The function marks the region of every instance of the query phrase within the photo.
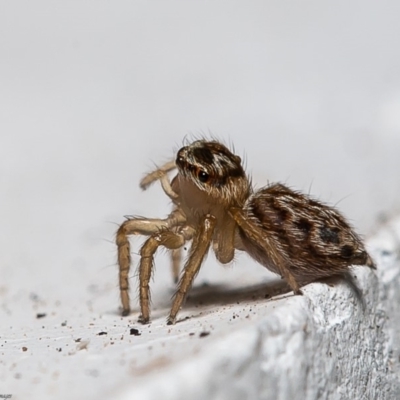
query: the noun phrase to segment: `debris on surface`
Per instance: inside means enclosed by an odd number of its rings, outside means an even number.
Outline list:
[[[130,335],[138,336],[142,335],[141,334],[139,330],[135,328],[131,328],[130,331]]]

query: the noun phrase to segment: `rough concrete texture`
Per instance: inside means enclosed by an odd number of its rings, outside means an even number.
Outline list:
[[[131,318],[121,318],[113,312],[99,314],[96,310],[105,308],[110,296],[103,296],[103,292],[115,292],[115,287],[101,288],[90,303],[78,305],[63,302],[58,294],[56,303],[42,300],[39,295],[19,290],[19,296],[2,293],[2,324],[0,371],[1,394],[13,393],[13,398],[64,399],[70,398],[81,399],[110,398],[121,399],[294,399],[395,399],[398,387],[399,331],[396,321],[399,317],[400,277],[399,253],[400,218],[384,227],[367,243],[378,265],[376,272],[364,267],[354,268],[352,275],[362,295],[346,282],[339,280],[305,286],[303,296],[293,296],[281,281],[265,280],[251,285],[245,273],[229,285],[201,285],[194,288],[176,326],[167,326],[165,320],[168,310],[170,292],[155,304],[152,324],[143,326],[136,323],[137,307]],[[39,314],[44,310],[48,313],[44,317]],[[63,319],[68,314],[68,321]]]
[[[302,297],[290,297],[274,302],[260,302],[256,318],[243,324],[232,332],[227,330],[214,334],[212,339],[202,347],[201,353],[186,354],[187,361],[147,374],[143,382],[134,382],[120,398],[173,399],[298,399],[397,399],[399,394],[399,330],[398,325],[400,293],[400,264],[399,260],[400,218],[378,232],[369,242],[369,247],[378,265],[377,272],[364,268],[355,268],[352,273],[356,283],[362,294],[361,302],[356,289],[344,281],[328,284],[315,283],[307,286]],[[238,312],[247,305],[242,303],[219,312],[221,320],[227,314]]]

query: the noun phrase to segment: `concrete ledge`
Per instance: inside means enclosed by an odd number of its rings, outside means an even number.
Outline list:
[[[205,340],[201,346],[190,352],[180,343],[176,343],[186,355],[186,360],[163,367],[155,365],[146,373],[135,378],[122,392],[118,398],[122,400],[135,398],[146,399],[291,399],[394,399],[399,387],[398,363],[399,357],[399,341],[400,267],[399,254],[400,220],[396,220],[381,229],[368,243],[370,252],[378,264],[377,272],[360,266],[352,271],[363,296],[364,304],[360,302],[351,286],[344,282],[337,282],[334,287],[318,283],[308,285],[304,291],[304,296],[293,296],[274,302],[260,302],[257,309],[258,317],[230,333],[225,329]],[[218,312],[222,325],[228,316],[240,312],[246,305],[242,303]],[[214,316],[213,323],[219,324]]]
[[[180,315],[183,320],[172,327],[165,324],[171,292],[159,274],[169,272],[160,268],[154,283],[154,303],[151,325],[137,325],[137,309],[129,319],[116,315],[117,295],[114,269],[110,269],[110,282],[97,272],[95,276],[79,276],[76,282],[90,282],[86,292],[81,286],[75,298],[71,287],[43,286],[41,277],[32,276],[31,280],[21,280],[19,275],[8,275],[0,293],[1,303],[0,394],[12,394],[14,399],[30,398],[51,399],[86,399],[109,398],[122,400],[195,399],[395,399],[399,389],[400,299],[400,218],[383,227],[368,242],[369,250],[379,266],[376,272],[361,266],[352,272],[365,300],[361,303],[351,285],[341,280],[333,285],[318,283],[311,284],[304,288],[304,296],[292,296],[282,281],[265,281],[266,270],[246,265],[246,272],[235,285],[218,287],[215,282],[228,282],[230,273],[241,269],[222,270],[205,268]],[[215,286],[200,284],[209,271],[214,275],[206,279]],[[254,282],[253,272],[260,274]]]

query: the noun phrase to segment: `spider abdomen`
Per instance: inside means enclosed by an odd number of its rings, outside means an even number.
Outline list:
[[[352,265],[363,265],[371,262],[360,238],[341,214],[335,209],[311,198],[304,194],[292,190],[281,184],[273,184],[254,193],[248,200],[245,206],[245,211],[248,218],[261,229],[263,235],[276,250],[280,259],[284,260],[286,266],[298,282],[304,283],[345,272]],[[276,273],[280,273],[277,267],[272,260],[271,255],[266,253],[265,248],[248,237],[243,231],[239,231],[244,246],[249,254],[260,263]]]

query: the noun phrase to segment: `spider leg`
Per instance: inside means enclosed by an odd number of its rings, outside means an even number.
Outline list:
[[[169,253],[170,259],[171,270],[173,281],[176,285],[177,284],[179,280],[179,275],[181,270],[182,256],[182,247],[179,248],[171,250],[170,255]],[[188,226],[186,226],[182,228],[182,226],[177,226],[173,228],[172,227],[172,231],[176,233],[180,232],[182,229],[186,231],[185,232],[186,237],[192,237],[193,231],[193,229]]]
[[[136,218],[130,219],[121,224],[117,232],[116,241],[118,248],[119,280],[120,294],[123,311],[122,312],[123,317],[130,314],[129,293],[129,283],[128,279],[131,261],[130,250],[130,246],[128,236],[133,234],[150,235],[160,231],[162,229],[168,229],[184,223],[186,218],[177,210],[175,210],[165,219],[154,219]]]
[[[161,182],[161,185],[166,195],[176,204],[179,196],[173,189],[170,180],[167,173],[176,168],[175,161],[170,161],[149,174],[145,175],[140,182],[140,186],[142,190],[146,190],[151,184],[158,180]]]
[[[248,239],[258,247],[263,249],[270,259],[272,263],[276,266],[281,275],[287,282],[295,294],[302,294],[300,287],[289,268],[289,263],[285,256],[279,251],[279,247],[274,242],[262,229],[253,222],[247,218],[246,214],[240,208],[232,207],[229,211],[229,213],[244,233]]]
[[[174,283],[178,283],[179,279],[180,269],[182,257],[182,252],[181,248],[179,248],[171,251],[171,267],[172,275]]]
[[[186,240],[185,234],[182,232],[176,233],[169,230],[164,230],[151,235],[143,245],[140,251],[141,258],[139,268],[139,293],[141,313],[139,318],[139,322],[144,323],[148,323],[150,318],[150,296],[149,283],[154,264],[153,262],[155,253],[160,245],[169,249],[174,250],[178,249],[183,246]]]
[[[167,320],[167,324],[174,324],[176,320],[176,316],[184,302],[186,295],[192,284],[194,278],[198,273],[205,255],[208,252],[216,223],[215,217],[209,214],[207,214],[199,225],[199,227],[194,237],[188,260],[187,261],[184,268],[184,272],[180,281],[177,292],[176,292],[170,314]]]
[[[166,163],[160,167],[153,171],[147,174],[141,179],[140,184],[141,189],[145,190],[153,183],[158,180],[159,180],[169,172],[175,169],[176,168],[175,161],[176,160],[173,160]]]

